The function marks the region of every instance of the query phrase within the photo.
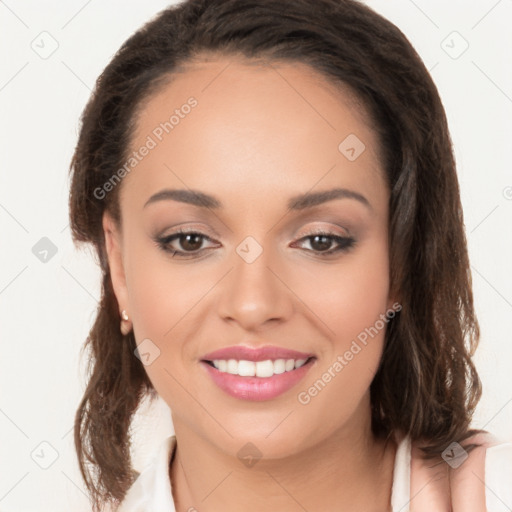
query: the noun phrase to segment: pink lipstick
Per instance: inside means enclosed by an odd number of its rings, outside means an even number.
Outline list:
[[[313,354],[272,346],[261,347],[256,349],[240,345],[220,349],[205,355],[201,360],[201,364],[218,387],[231,396],[240,399],[256,401],[270,400],[284,393],[296,385],[307,373],[316,359]]]

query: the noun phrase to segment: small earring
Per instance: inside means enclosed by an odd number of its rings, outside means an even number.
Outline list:
[[[131,330],[131,326],[129,320],[128,314],[127,314],[126,310],[122,310],[121,315],[122,320],[120,324],[120,328],[121,332],[123,335],[127,335]]]

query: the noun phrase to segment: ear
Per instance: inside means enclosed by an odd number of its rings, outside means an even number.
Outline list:
[[[122,248],[122,238],[117,225],[109,212],[105,211],[103,215],[102,222],[105,240],[105,244],[114,293],[117,299],[120,311],[127,308],[129,314],[129,307],[125,273]]]
[[[387,308],[387,313],[389,314],[394,311],[395,314],[397,314],[401,311],[403,307],[401,299],[401,293],[399,292],[395,292],[393,293],[391,289],[390,292],[392,292],[388,295]],[[394,315],[390,317],[392,318]]]
[[[388,311],[389,309],[400,310],[401,308],[401,304],[402,304],[397,295],[392,295],[394,296],[389,296],[387,304]]]
[[[402,308],[402,293],[398,286],[393,287],[391,284],[388,292],[388,296],[387,307],[389,311],[391,309],[399,312]]]

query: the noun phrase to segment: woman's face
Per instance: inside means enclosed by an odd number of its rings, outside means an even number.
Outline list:
[[[122,232],[117,235],[108,215],[103,217],[114,287],[120,308],[128,311],[148,376],[158,393],[170,405],[176,432],[189,432],[235,456],[249,440],[269,458],[286,456],[337,435],[351,436],[369,432],[370,411],[369,388],[381,356],[386,325],[385,315],[394,302],[388,295],[388,195],[379,158],[377,138],[361,112],[350,99],[305,65],[292,64],[252,65],[240,59],[222,57],[192,65],[143,105],[130,148],[134,160],[129,161],[120,193]],[[211,196],[208,203],[192,204],[191,191]],[[170,238],[180,230],[197,234]],[[321,194],[337,189],[339,194]]]

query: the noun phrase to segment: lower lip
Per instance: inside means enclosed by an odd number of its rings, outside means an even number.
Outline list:
[[[244,400],[259,401],[269,400],[277,397],[295,386],[301,380],[302,380],[316,359],[311,358],[306,364],[297,369],[280,374],[276,374],[271,377],[264,378],[254,377],[244,377],[237,375],[230,374],[226,372],[221,372],[209,364],[203,361],[201,363],[213,380],[216,385],[229,395],[235,398]]]

